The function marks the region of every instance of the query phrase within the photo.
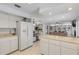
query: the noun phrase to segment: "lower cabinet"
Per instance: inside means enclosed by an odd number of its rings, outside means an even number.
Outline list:
[[[10,40],[10,51],[14,51],[18,49],[18,40],[16,39],[12,39],[14,40]]]
[[[9,51],[10,53],[10,44],[9,40],[5,39],[7,40],[4,39],[2,40],[0,40],[0,53],[1,55],[8,54]]]
[[[49,55],[60,55],[60,46],[53,43],[53,40],[50,40],[49,43]],[[59,43],[58,41],[57,43]]]
[[[49,55],[60,55],[60,47],[55,45],[50,45],[49,48]]]
[[[4,55],[12,52],[13,51],[17,50],[18,48],[18,43],[17,39],[14,39],[8,38],[6,39],[0,39],[0,55]]]
[[[74,50],[69,48],[61,47],[61,55],[77,55],[77,50]]]
[[[40,53],[43,54],[48,55],[48,40],[44,39],[41,39],[40,44]]]
[[[78,50],[79,46],[78,44],[77,44],[65,42],[61,42],[61,55],[78,55],[79,49]]]
[[[50,55],[78,55],[79,53],[79,45],[78,44],[70,43],[62,41],[53,40],[49,39],[41,39],[40,42],[40,47],[41,51],[40,49],[41,53],[41,54]]]

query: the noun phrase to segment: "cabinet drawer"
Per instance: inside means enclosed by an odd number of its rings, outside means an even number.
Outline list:
[[[49,47],[49,55],[60,55],[60,46],[50,44]]]
[[[75,49],[77,50],[79,46],[79,45],[71,43],[65,42],[61,42],[61,46],[68,48]]]
[[[18,48],[18,40],[17,39],[14,39],[10,40],[10,48],[11,52],[17,50]]]
[[[40,53],[43,54],[48,55],[48,39],[41,39],[40,42]]]
[[[61,55],[77,55],[77,50],[75,50],[68,48],[61,47]]]
[[[49,55],[60,55],[60,42],[58,41],[53,40],[49,40]]]
[[[60,41],[52,40],[48,40],[50,41],[48,42],[56,45],[60,45]]]
[[[0,54],[3,55],[10,53],[10,49],[8,48],[10,48],[10,44],[9,40],[5,39],[1,40],[0,41]]]

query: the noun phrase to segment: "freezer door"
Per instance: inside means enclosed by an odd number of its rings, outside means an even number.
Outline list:
[[[28,44],[27,41],[27,23],[25,22],[20,22],[20,26],[19,31],[20,29],[19,38],[19,50],[22,50],[28,47],[27,44]]]
[[[33,44],[33,27],[32,23],[28,23],[28,31],[27,29],[28,33],[27,36],[28,34],[28,47],[32,46]]]

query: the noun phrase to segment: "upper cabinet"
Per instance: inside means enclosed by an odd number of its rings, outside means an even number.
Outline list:
[[[9,15],[9,28],[16,28],[16,20],[14,16]]]
[[[22,17],[17,16],[13,15],[9,15],[9,28],[16,28],[16,21],[18,21],[22,20]]]
[[[9,25],[8,14],[0,12],[0,28],[8,28]]]
[[[9,14],[2,12],[0,12],[0,28],[16,28],[16,21],[18,21],[22,19],[22,17],[17,16]]]

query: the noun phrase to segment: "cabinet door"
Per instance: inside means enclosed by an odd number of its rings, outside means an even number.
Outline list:
[[[67,48],[61,47],[61,55],[77,55],[77,50]]]
[[[0,56],[1,54],[1,46],[2,42],[1,44],[1,38],[0,41]]]
[[[10,48],[11,52],[14,51],[18,49],[18,39],[13,39],[11,40],[10,41]]]
[[[8,18],[8,14],[6,13],[0,12],[0,28],[8,28],[9,26]]]
[[[48,55],[48,39],[40,39],[40,53],[43,54]]]
[[[9,15],[9,28],[16,28],[16,17],[12,15]]]
[[[49,54],[52,55],[60,55],[60,45],[56,45],[55,42],[55,40],[53,44],[53,40],[49,40]],[[56,43],[59,44],[59,42]]]
[[[67,48],[73,49],[77,50],[79,46],[78,44],[71,43],[65,42],[61,42],[61,46]]]
[[[1,41],[0,39],[0,54],[2,55],[10,53],[10,41],[6,39],[2,39]]]

